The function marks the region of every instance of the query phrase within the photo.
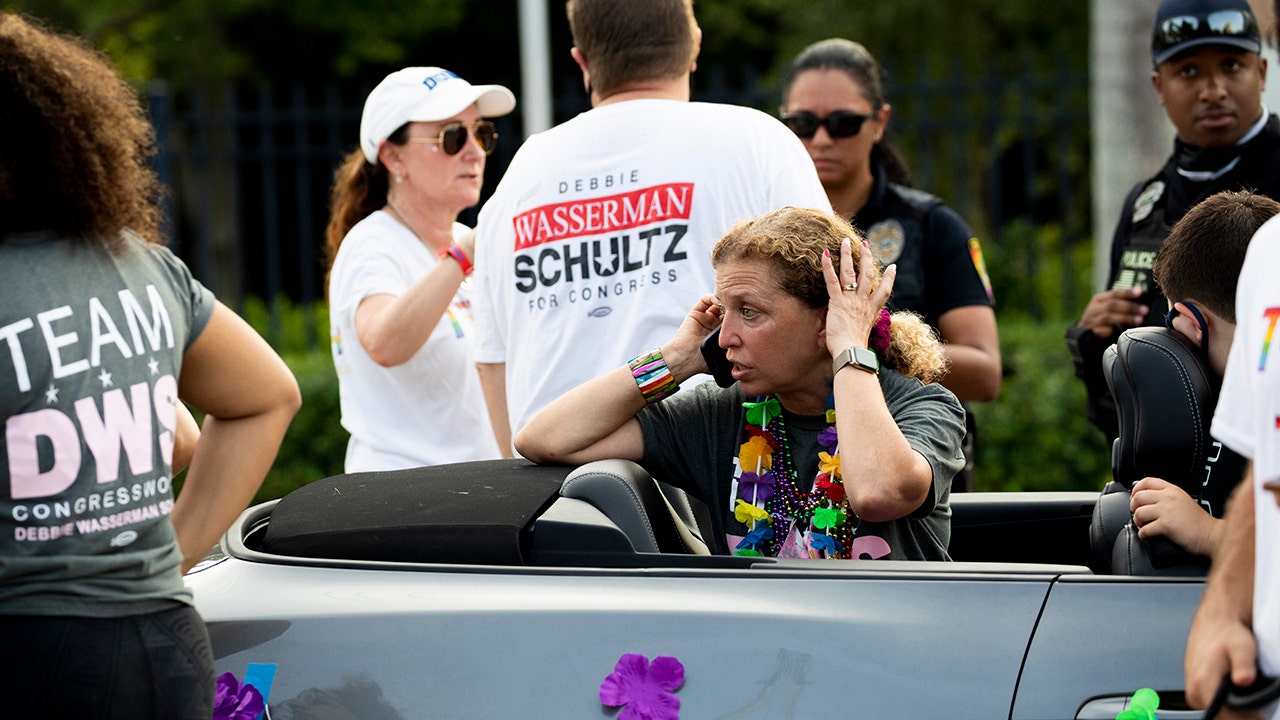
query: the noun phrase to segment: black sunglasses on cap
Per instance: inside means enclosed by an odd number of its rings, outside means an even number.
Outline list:
[[[1169,60],[1183,48],[1222,42],[1253,52],[1260,51],[1260,36],[1257,22],[1252,14],[1243,10],[1218,10],[1212,12],[1174,16],[1158,22],[1153,35],[1152,47],[1153,57],[1157,65]]]
[[[848,111],[836,111],[825,117],[819,118],[810,112],[783,113],[780,120],[799,137],[803,139],[812,139],[819,127],[825,127],[829,136],[834,140],[853,136],[859,133],[864,122],[872,117],[872,114],[860,114]]]
[[[445,154],[450,156],[458,154],[465,147],[469,132],[474,135],[478,144],[486,155],[491,154],[495,147],[498,136],[496,127],[492,122],[485,120],[479,120],[469,129],[463,123],[457,122],[449,124],[442,129],[437,138],[411,137],[407,141],[415,142],[438,143]]]

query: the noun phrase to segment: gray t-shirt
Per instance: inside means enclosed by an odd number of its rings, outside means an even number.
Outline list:
[[[95,245],[36,234],[0,240],[0,415],[6,423],[0,442],[0,576],[0,613],[108,617],[141,614],[192,601],[180,577],[181,556],[169,517],[173,504],[171,469],[179,375],[183,353],[210,320],[215,298],[170,251],[126,232],[114,253]]]
[[[643,465],[656,477],[686,490],[709,506],[713,527],[715,552],[725,554],[733,551],[725,535],[742,536],[748,530],[734,518],[731,491],[735,457],[745,439],[743,402],[747,399],[736,384],[726,390],[710,382],[646,408],[638,415],[644,438],[645,452]],[[951,514],[949,504],[951,480],[964,463],[961,442],[964,432],[964,410],[953,394],[938,384],[926,385],[886,367],[879,376],[888,408],[912,448],[923,454],[933,471],[932,492],[920,508],[908,516],[891,522],[857,522],[854,529],[855,553],[864,548],[882,548],[854,557],[903,560],[948,560]],[[818,466],[818,433],[827,426],[825,417],[806,417],[783,412],[798,481],[811,488]],[[841,452],[856,452],[856,448],[845,448]]]

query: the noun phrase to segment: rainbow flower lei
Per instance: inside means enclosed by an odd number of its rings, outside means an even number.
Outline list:
[[[852,536],[856,518],[849,507],[842,483],[833,398],[829,398],[826,416],[828,427],[819,433],[819,469],[811,490],[803,491],[799,487],[780,403],[775,396],[744,404],[747,439],[739,449],[734,516],[751,530],[736,546],[735,554],[747,556],[777,556],[793,534],[806,539],[809,556],[813,558],[846,559],[851,557]]]

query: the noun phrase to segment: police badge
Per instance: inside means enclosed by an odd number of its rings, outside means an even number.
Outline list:
[[[1163,194],[1166,185],[1162,180],[1156,180],[1146,187],[1136,199],[1132,215],[1132,223],[1136,224],[1146,219],[1151,213],[1155,204]]]
[[[894,262],[900,257],[905,240],[905,232],[903,226],[897,220],[887,219],[872,226],[866,234],[868,244],[874,256],[883,267]]]

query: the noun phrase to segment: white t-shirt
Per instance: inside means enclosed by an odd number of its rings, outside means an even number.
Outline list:
[[[339,381],[342,426],[351,434],[345,462],[346,472],[395,469],[500,457],[474,365],[469,279],[464,281],[426,343],[404,364],[384,368],[373,361],[358,340],[354,325],[356,308],[363,299],[378,294],[400,295],[440,261],[414,234],[384,211],[376,211],[355,225],[346,236],[334,261],[330,281],[330,314],[332,354]],[[465,225],[454,224],[455,239],[468,231]]]
[[[715,291],[710,249],[736,223],[787,205],[831,209],[812,162],[798,138],[779,121],[759,111],[736,106],[651,99],[605,104],[525,141],[478,218],[475,309],[478,361],[506,364],[507,399],[513,432],[563,392],[669,340],[700,296]]]
[[[1280,283],[1275,282],[1280,263],[1280,217],[1268,221],[1252,239],[1237,285],[1236,313],[1237,327],[1212,428],[1213,435],[1228,447],[1253,461],[1255,492],[1256,547],[1253,628],[1259,642],[1261,670],[1272,676],[1280,674],[1280,510],[1275,493],[1262,487],[1264,483],[1280,483],[1280,337],[1276,333],[1280,310]]]

